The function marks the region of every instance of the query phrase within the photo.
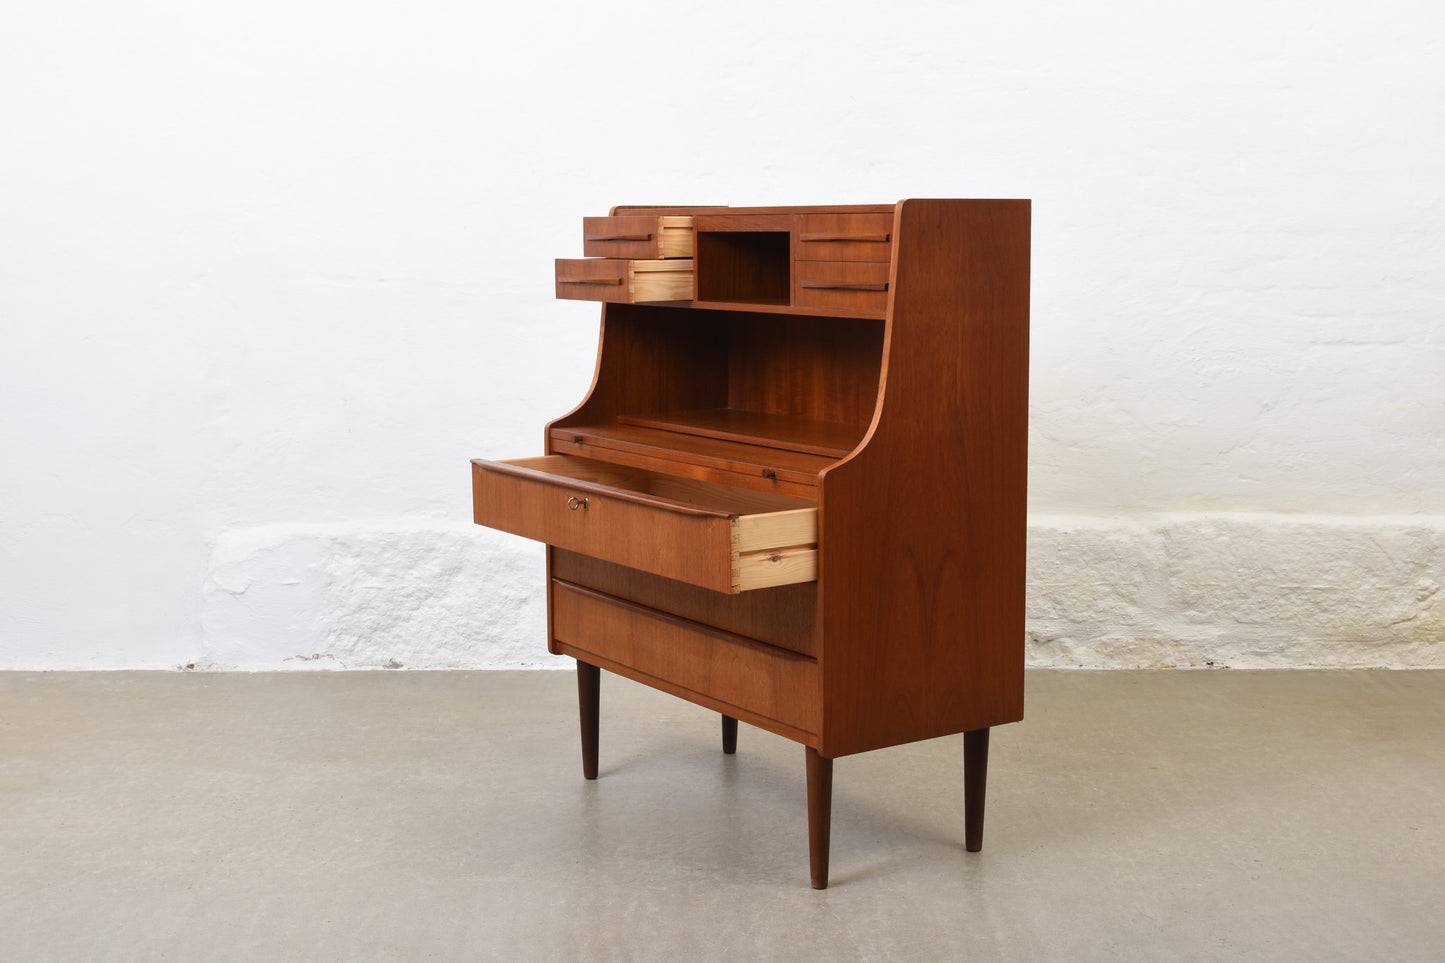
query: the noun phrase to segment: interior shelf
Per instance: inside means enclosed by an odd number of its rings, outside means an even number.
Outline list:
[[[853,450],[862,439],[867,427],[727,408],[717,408],[669,412],[653,415],[619,415],[619,424],[656,428],[683,434],[733,441],[776,449],[841,458]]]
[[[582,455],[608,461],[800,497],[815,498],[818,473],[838,460],[838,456],[791,450],[704,435],[685,433],[632,424],[606,424],[551,428],[552,451]]]
[[[838,305],[812,306],[792,304],[788,299],[739,301],[714,301],[700,299],[692,301],[666,302],[665,307],[704,311],[745,311],[766,314],[781,314],[799,317],[884,320],[886,312],[871,306],[854,307]]]

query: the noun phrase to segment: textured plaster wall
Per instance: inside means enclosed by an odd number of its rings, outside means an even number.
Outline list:
[[[1065,665],[1445,665],[1440,592],[1445,536],[1445,85],[1444,8],[1428,3],[797,3],[679,4],[632,16],[605,5],[250,3],[238,6],[19,0],[6,7],[0,62],[0,667],[546,665],[536,546],[468,526],[467,457],[537,454],[544,422],[577,402],[591,377],[597,308],[551,299],[551,258],[578,254],[579,217],[623,202],[826,203],[922,196],[1026,196],[1035,199],[1029,637],[1034,662]]]

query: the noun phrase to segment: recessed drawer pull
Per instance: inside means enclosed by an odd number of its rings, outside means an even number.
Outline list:
[[[619,234],[609,235],[584,235],[584,242],[622,242],[626,241],[635,242],[644,242],[652,240],[653,236],[651,233],[624,235]]]
[[[888,290],[888,282],[859,282],[837,281],[816,281],[802,280],[801,287],[807,289],[834,290],[866,291],[883,292]]]
[[[567,284],[588,285],[620,285],[624,283],[624,278],[595,278],[559,279],[559,283]]]
[[[588,506],[588,499],[584,497],[580,499],[575,496],[570,496],[567,502],[569,509],[575,511],[579,509],[586,511]]]
[[[833,233],[814,233],[812,234],[800,234],[798,239],[802,242],[848,242],[846,241],[885,243],[890,240],[891,234],[871,234],[867,235],[859,234]]]

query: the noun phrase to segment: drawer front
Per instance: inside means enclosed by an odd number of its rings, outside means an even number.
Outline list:
[[[627,261],[603,259],[556,259],[556,298],[598,301],[613,303],[628,303],[629,299]]]
[[[838,214],[800,215],[796,229],[794,257],[798,260],[829,261],[890,261],[892,247],[893,213],[881,214]]]
[[[795,265],[793,303],[801,307],[838,309],[871,317],[883,318],[887,310],[890,263],[884,262],[839,261],[835,262],[812,261],[797,261]]]
[[[624,215],[584,218],[584,256],[589,257],[640,259],[691,258],[694,250],[693,218],[682,216],[646,216]]]
[[[562,581],[552,581],[552,633],[560,651],[629,674],[640,674],[696,696],[702,704],[721,703],[738,709],[812,734],[819,730],[820,687],[816,660]]]
[[[556,298],[622,303],[692,300],[694,296],[693,260],[689,259],[631,260],[604,258],[556,259]]]
[[[480,524],[589,556],[728,594],[817,579],[817,507],[796,499],[646,471],[568,455],[553,455],[505,462],[473,461],[474,520]]]

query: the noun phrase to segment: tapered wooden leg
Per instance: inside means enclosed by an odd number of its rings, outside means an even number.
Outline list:
[[[982,849],[989,737],[989,728],[984,728],[964,733],[966,851],[977,852]]]
[[[584,777],[589,780],[597,779],[598,770],[600,668],[578,660],[577,673],[581,738]]]
[[[722,745],[724,754],[735,754],[737,745],[738,720],[722,714]]]
[[[823,757],[813,748],[805,747],[806,757],[808,818],[811,884],[814,889],[825,889],[828,883],[833,759]]]

